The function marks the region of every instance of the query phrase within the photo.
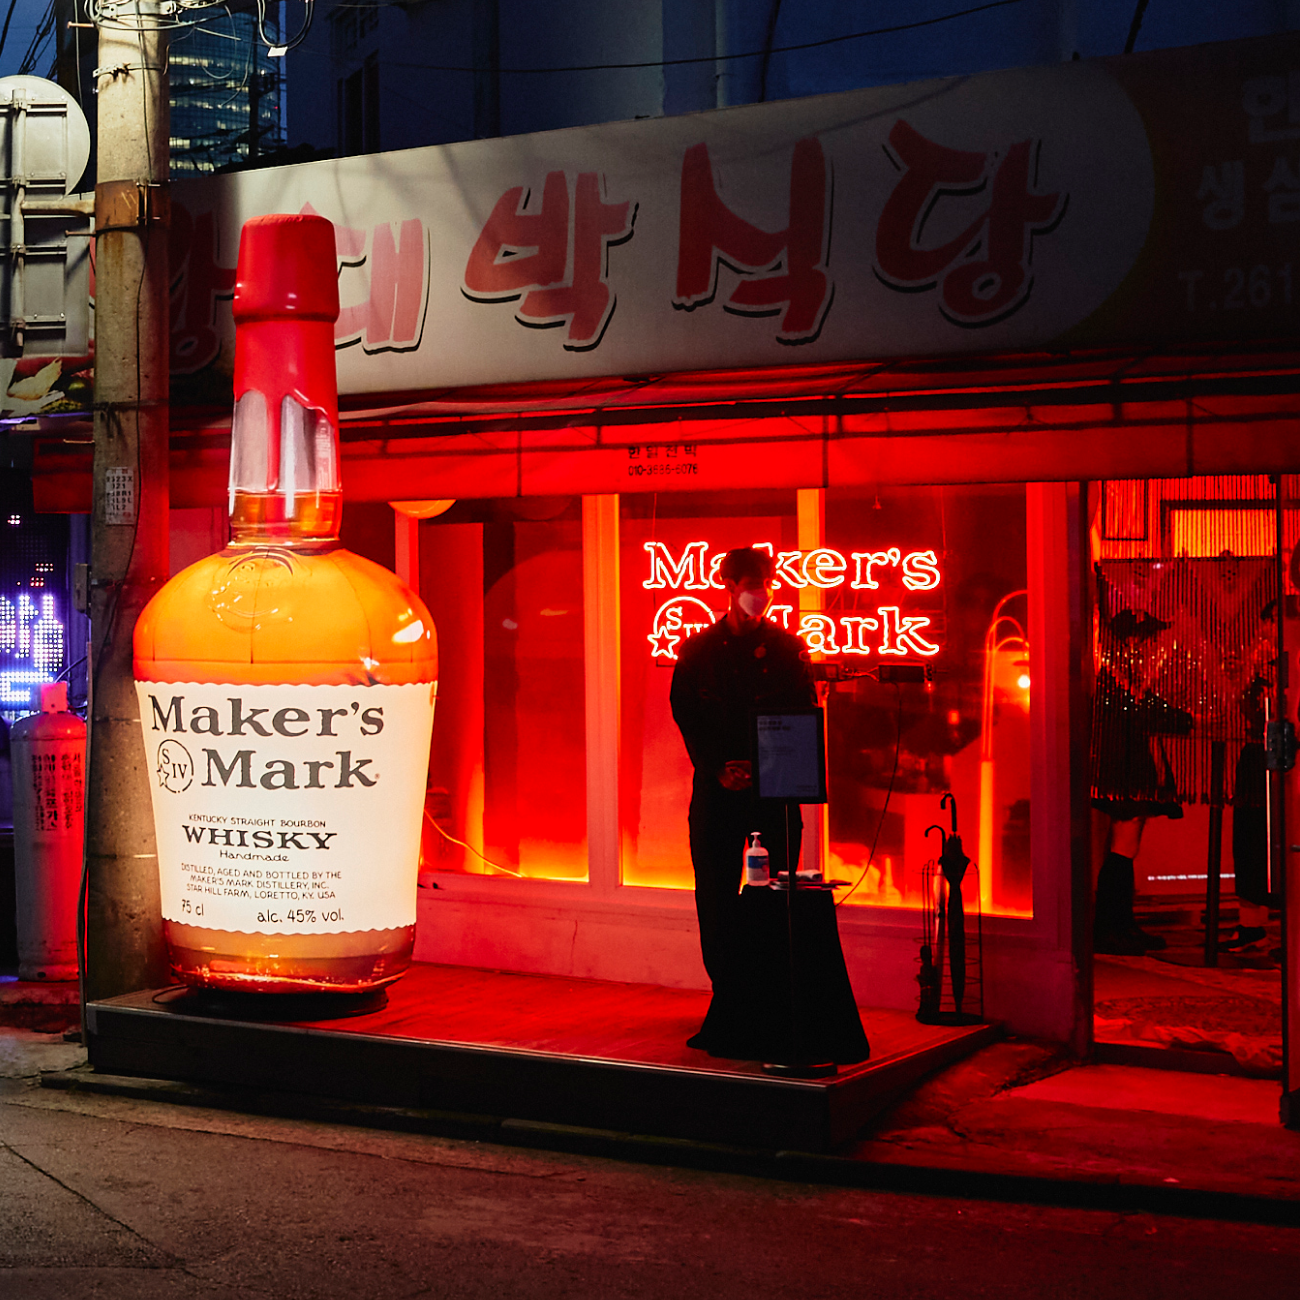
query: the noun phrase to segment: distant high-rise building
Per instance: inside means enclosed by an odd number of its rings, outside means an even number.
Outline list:
[[[169,62],[171,101],[171,176],[181,178],[247,164],[284,146],[282,59],[272,59],[258,31],[257,7],[248,0],[236,0],[201,11],[186,9],[198,22],[171,32]],[[89,23],[87,0],[54,0],[57,15],[54,77],[78,98],[95,132],[94,69],[97,65],[97,35]],[[280,4],[269,3],[263,29],[273,40],[278,38]],[[87,178],[93,183],[93,162]]]

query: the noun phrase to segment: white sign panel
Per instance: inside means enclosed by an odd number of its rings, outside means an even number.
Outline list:
[[[414,925],[425,778],[434,706],[431,684],[354,686],[243,685],[137,682],[142,725],[150,773],[164,919],[221,931],[268,934],[322,934],[392,929]]]
[[[234,174],[174,186],[172,392],[215,395],[231,366],[230,299],[240,226],[249,216],[276,211],[316,211],[336,223],[342,312],[337,329],[340,391],[347,394],[419,392],[441,387],[1038,346],[1076,326],[1107,301],[1136,262],[1150,228],[1154,190],[1152,159],[1142,119],[1126,92],[1101,64],[1080,64],[914,84],[646,122],[622,123]]]

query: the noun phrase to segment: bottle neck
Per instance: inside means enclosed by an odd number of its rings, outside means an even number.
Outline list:
[[[342,514],[332,329],[326,322],[274,321],[239,322],[235,375],[237,398],[233,415],[230,475],[230,523],[232,544],[327,548],[337,542]]]
[[[234,546],[282,546],[296,548],[329,549],[338,543],[341,514],[341,493],[295,494],[288,501],[279,493],[237,492],[233,496],[230,511],[230,541]]]

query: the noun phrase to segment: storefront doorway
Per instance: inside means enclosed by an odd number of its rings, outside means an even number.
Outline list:
[[[1289,654],[1297,647],[1295,548],[1300,529],[1295,476],[1222,475],[1095,482],[1090,491],[1091,552],[1095,585],[1094,647],[1096,667],[1092,736],[1093,869],[1096,882],[1095,1031],[1099,1058],[1280,1078],[1282,1065],[1282,917],[1276,853],[1270,862],[1270,833],[1279,814],[1276,787],[1270,796],[1264,741],[1266,720],[1277,715],[1279,539],[1281,548],[1283,640]]]

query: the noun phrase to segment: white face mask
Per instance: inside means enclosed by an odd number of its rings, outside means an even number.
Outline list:
[[[741,611],[748,617],[754,618],[761,617],[766,610],[769,600],[769,593],[765,590],[746,590],[739,593],[737,597],[737,604]]]

